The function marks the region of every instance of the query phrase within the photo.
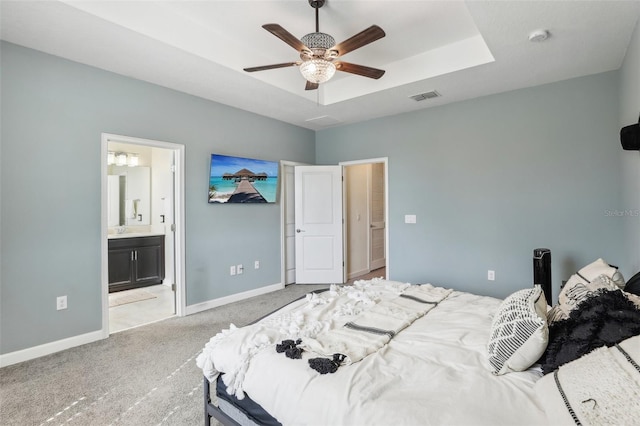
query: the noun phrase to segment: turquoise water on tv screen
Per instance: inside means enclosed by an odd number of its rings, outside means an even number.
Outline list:
[[[254,186],[267,201],[271,203],[276,201],[277,187],[277,177],[269,177],[265,180],[252,182]],[[219,194],[225,193],[230,195],[234,192],[237,185],[233,180],[225,180],[220,177],[210,177],[210,186],[213,185],[216,187],[216,192]]]

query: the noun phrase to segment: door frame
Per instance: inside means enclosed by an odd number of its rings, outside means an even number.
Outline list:
[[[286,258],[287,255],[286,250],[286,209],[285,200],[290,199],[295,201],[295,194],[287,192],[286,179],[284,171],[284,166],[308,166],[311,164],[286,160],[280,160],[280,176],[282,176],[280,187],[280,202],[281,206],[280,210],[281,234],[281,282],[283,287],[286,286],[287,277]],[[295,247],[295,241],[294,243],[294,249]]]
[[[174,267],[175,281],[175,301],[176,311],[175,315],[183,317],[186,313],[186,306],[185,245],[185,146],[180,144],[106,133],[102,133],[101,138],[101,276],[102,298],[102,327],[101,331],[104,338],[109,337],[109,304],[108,281],[108,247],[107,198],[107,183],[108,169],[107,158],[109,141],[173,150],[175,162],[174,179],[174,222],[175,226],[174,239],[175,262]]]
[[[389,279],[390,266],[389,259],[389,231],[388,220],[389,216],[388,165],[388,157],[377,158],[339,162],[338,164],[344,168],[349,166],[370,164],[377,163],[382,163],[384,167],[384,190],[385,194],[384,199],[385,221],[385,279]],[[348,246],[346,224],[343,227],[343,251],[345,259],[344,260],[343,273],[346,281],[346,269],[348,252],[347,250]],[[346,183],[343,178],[343,218],[346,217],[346,212],[347,204],[345,187]]]
[[[338,166],[342,166],[344,173],[344,166],[378,163],[383,163],[384,167],[385,209],[385,278],[389,279],[390,274],[389,249],[389,228],[388,224],[389,206],[388,161],[388,157],[381,157],[377,158],[338,162]],[[288,197],[294,197],[294,194],[285,194],[286,187],[283,183],[281,186],[281,279],[283,287],[286,281],[286,264],[285,241],[286,237],[285,220],[285,206],[283,201],[283,196]],[[343,269],[343,280],[346,280],[347,250],[346,227],[343,225],[343,258],[344,262]],[[346,205],[346,198],[345,183],[343,179],[342,191],[343,203],[343,217],[344,217]],[[283,160],[282,159],[281,164],[294,166],[301,165],[309,165],[309,164]]]

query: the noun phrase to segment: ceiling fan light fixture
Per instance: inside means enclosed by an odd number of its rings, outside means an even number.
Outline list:
[[[315,32],[304,35],[300,40],[278,24],[271,23],[261,26],[266,30],[293,48],[299,53],[301,61],[281,63],[263,66],[244,68],[246,72],[262,71],[293,66],[298,66],[302,75],[306,81],[305,90],[315,90],[319,88],[319,83],[323,83],[331,79],[337,70],[374,79],[380,79],[386,71],[371,67],[335,60],[352,51],[369,44],[385,36],[385,32],[378,25],[372,25],[368,28],[337,44],[332,36],[319,31],[319,9],[324,5],[326,0],[308,0],[311,7],[315,9]]]
[[[336,70],[335,64],[324,59],[310,59],[303,62],[299,67],[301,73],[306,80],[313,83],[323,83],[332,78]]]

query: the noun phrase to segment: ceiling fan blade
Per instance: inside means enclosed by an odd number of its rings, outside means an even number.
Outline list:
[[[337,70],[367,77],[375,79],[378,79],[384,75],[385,71],[383,70],[365,66],[339,61],[341,62],[334,62]]]
[[[299,52],[305,51],[309,51],[309,48],[302,43],[299,39],[294,36],[281,26],[278,24],[266,24],[262,26],[262,27],[292,47]]]
[[[306,81],[305,91],[306,90],[314,90],[318,89],[319,85],[319,83],[315,83],[308,81]]]
[[[373,25],[366,29],[333,47],[329,50],[338,50],[338,56],[346,55],[345,54],[375,41],[386,36],[385,32],[378,25]]]
[[[275,64],[270,65],[254,67],[246,68],[244,68],[244,71],[248,72],[252,72],[281,68],[292,66],[296,66],[300,63],[296,62],[289,62],[285,63]]]

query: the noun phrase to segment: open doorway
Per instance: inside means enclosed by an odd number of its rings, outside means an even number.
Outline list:
[[[282,235],[281,239],[282,277],[282,283],[286,285],[295,283],[295,216],[294,212],[295,206],[295,183],[294,174],[295,166],[304,165],[309,164],[282,160],[281,165],[280,174],[282,175],[280,193],[281,211],[281,225]]]
[[[343,209],[344,213],[345,265],[345,273],[348,283],[358,279],[367,279],[375,277],[387,277],[386,241],[387,237],[386,226],[386,162],[376,162],[372,160],[342,163],[344,180],[344,202]]]
[[[103,334],[108,334],[182,314],[184,306],[184,255],[184,239],[181,232],[183,219],[183,169],[184,147],[180,145],[123,136],[103,134],[103,202],[102,206],[103,260]]]
[[[352,282],[355,277],[370,275],[388,277],[388,268],[386,255],[388,244],[388,230],[386,226],[386,219],[388,212],[387,158],[343,162],[338,166],[343,170],[344,184],[338,189],[342,194],[342,216],[345,220],[342,235],[339,235],[343,249],[342,282]],[[294,205],[296,204],[294,171],[298,163],[283,164],[283,176],[290,176],[283,180],[282,193],[282,279],[284,284],[290,284],[298,281],[295,265],[301,261],[296,258],[296,232],[306,232],[302,235],[310,234],[304,229],[297,230],[301,225],[295,223]],[[321,201],[323,206],[332,201]],[[335,261],[328,262],[326,264],[335,264]]]

